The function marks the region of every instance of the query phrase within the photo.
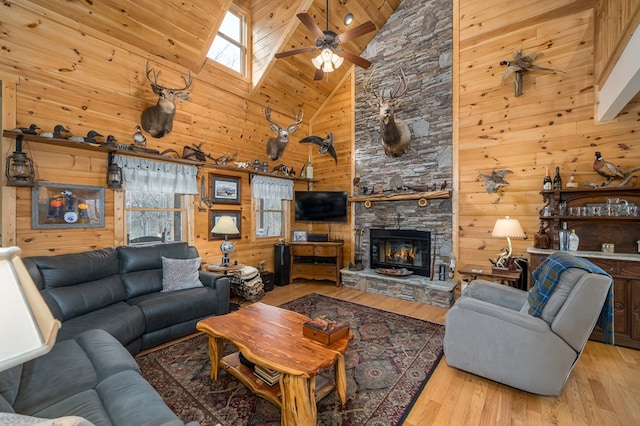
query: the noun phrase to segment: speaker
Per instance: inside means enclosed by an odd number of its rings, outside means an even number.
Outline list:
[[[307,241],[310,242],[326,242],[330,239],[328,239],[328,234],[308,234],[307,237]]]
[[[274,273],[272,272],[265,271],[260,273],[261,278],[264,288],[265,291],[269,291],[273,290],[274,286]]]
[[[290,246],[286,244],[276,244],[274,247],[274,284],[278,286],[284,286],[289,284],[290,278]]]

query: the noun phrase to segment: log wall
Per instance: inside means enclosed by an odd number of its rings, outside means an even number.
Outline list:
[[[459,0],[458,4],[460,20],[457,24],[459,81],[455,90],[457,94],[457,154],[459,159],[458,230],[459,259],[463,263],[488,263],[505,245],[504,239],[491,238],[491,232],[497,218],[508,215],[519,219],[528,236],[526,240],[513,239],[514,255],[525,255],[539,226],[538,211],[542,205],[540,193],[546,166],[553,172],[558,165],[565,183],[572,173],[578,182],[602,182],[601,178],[593,171],[594,151],[601,151],[605,159],[627,168],[637,167],[640,162],[640,142],[637,135],[640,130],[640,105],[629,105],[613,123],[598,125],[594,124],[594,17],[593,2],[579,1],[532,2],[524,0],[496,0],[489,9],[484,1]],[[515,51],[521,49],[526,54],[538,52],[534,64],[563,72],[529,71],[523,77],[523,95],[515,97],[512,77],[502,84],[501,79],[506,67],[500,65],[501,61],[512,59]],[[502,193],[487,193],[477,175],[505,169],[513,171],[505,177],[509,183]]]

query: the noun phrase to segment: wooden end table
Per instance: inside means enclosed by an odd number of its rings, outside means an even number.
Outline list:
[[[288,426],[317,424],[317,409],[316,402],[335,389],[343,405],[347,401],[347,385],[344,355],[350,341],[354,336],[351,331],[348,336],[330,345],[324,345],[303,336],[302,325],[311,319],[302,314],[257,302],[225,315],[209,317],[199,322],[196,328],[209,335],[209,353],[211,361],[211,379],[217,380],[219,368],[223,368],[241,381],[255,393],[281,408],[282,425]],[[251,369],[241,364],[237,352],[222,358],[224,340],[228,340],[237,346],[246,359],[254,363],[280,372],[279,384],[269,386],[256,377]],[[335,382],[320,379],[318,372],[335,365]]]
[[[509,285],[514,286],[520,278],[521,274],[521,270],[509,271],[496,271],[494,272],[491,266],[484,265],[465,265],[460,268],[457,271],[460,275],[468,277],[469,281],[479,278],[483,278],[492,281],[498,281],[502,283],[506,283]]]

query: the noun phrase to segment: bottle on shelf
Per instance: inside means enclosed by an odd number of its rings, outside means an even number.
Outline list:
[[[559,249],[562,251],[566,251],[569,249],[569,245],[570,239],[567,227],[567,223],[563,221],[562,226],[562,227],[559,231]]]
[[[534,239],[534,247],[541,249],[550,249],[550,239],[549,235],[544,226],[544,222],[542,220],[540,223],[540,227],[539,231],[535,234]]]
[[[579,242],[579,238],[575,231],[575,229],[572,229],[570,234],[569,235],[569,244],[568,249],[571,251],[576,251],[578,250]]]
[[[313,165],[311,161],[310,154],[308,157],[308,161],[305,166],[306,178],[311,179],[313,178]]]
[[[556,167],[556,172],[554,177],[552,186],[554,190],[557,190],[562,189],[562,180],[560,174],[560,168],[558,167]]]
[[[548,190],[552,190],[552,181],[549,174],[549,170],[548,167],[545,167],[545,176],[543,180],[543,190],[548,191]]]

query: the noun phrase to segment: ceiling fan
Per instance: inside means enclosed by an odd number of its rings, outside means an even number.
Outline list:
[[[326,5],[326,30],[323,32],[313,19],[308,13],[300,13],[296,15],[315,37],[315,46],[310,46],[291,50],[274,54],[276,58],[282,58],[298,54],[317,50],[321,50],[321,55],[311,60],[316,69],[314,80],[321,80],[325,72],[330,72],[341,65],[344,59],[345,59],[365,69],[371,65],[371,62],[343,48],[340,48],[339,45],[375,30],[376,26],[372,21],[368,21],[344,32],[338,35],[334,32],[329,30],[329,1],[327,0]]]

